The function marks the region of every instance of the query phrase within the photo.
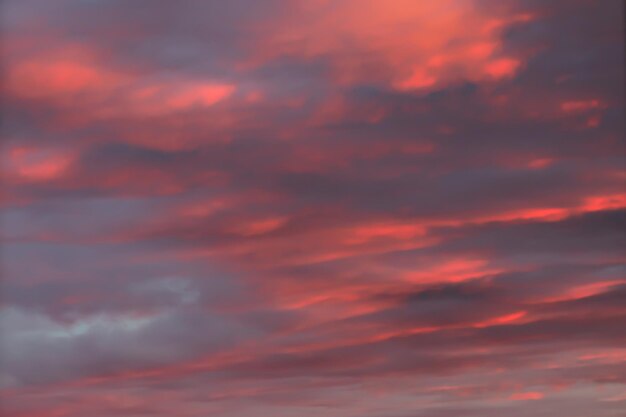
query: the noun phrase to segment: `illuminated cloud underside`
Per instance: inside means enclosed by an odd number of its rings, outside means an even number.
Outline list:
[[[615,417],[626,408],[626,315],[625,218],[623,2],[616,0],[503,0],[265,0],[201,1],[9,0],[2,4],[4,62],[2,172],[2,273],[0,402],[3,415],[14,417],[205,416],[254,417],[536,417],[540,416]]]

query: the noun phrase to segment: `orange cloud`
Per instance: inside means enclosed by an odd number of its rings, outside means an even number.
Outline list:
[[[520,64],[519,60],[508,58],[502,58],[490,62],[486,64],[485,68],[485,72],[489,75],[495,78],[511,77],[519,66]]]
[[[585,100],[565,101],[561,103],[561,109],[565,112],[582,112],[603,107],[601,101],[597,99],[590,100]]]
[[[30,147],[17,147],[8,151],[8,160],[5,167],[8,175],[17,177],[19,180],[32,181],[48,181],[59,177],[67,170],[74,158],[72,153],[51,149],[41,149]]]
[[[527,401],[540,400],[544,398],[544,394],[540,392],[520,392],[522,393],[517,393],[513,394],[509,397],[511,400],[522,401]]]
[[[232,95],[237,88],[234,84],[190,77],[180,74],[164,79],[156,79],[126,68],[109,64],[99,51],[75,46],[59,39],[60,46],[45,52],[34,51],[29,54],[20,55],[12,58],[7,66],[7,89],[11,95],[24,99],[43,100],[68,108],[81,108],[81,112],[68,116],[68,120],[78,120],[83,124],[97,120],[133,116],[145,117],[165,115],[211,107]]]
[[[102,67],[98,62],[92,51],[69,45],[54,50],[34,54],[21,58],[7,66],[7,85],[8,91],[20,97],[29,98],[64,98],[68,96],[106,94],[115,88],[122,86],[128,80],[125,75]]]
[[[479,323],[474,324],[474,327],[480,328],[506,324],[509,324],[518,322],[527,315],[527,311],[519,311],[513,313],[493,318],[484,321]]]
[[[226,83],[216,83],[197,81],[180,81],[175,80],[150,84],[146,87],[128,91],[128,110],[139,116],[152,116],[165,115],[181,111],[199,109],[212,106],[229,97],[235,90],[235,85]]]
[[[335,81],[341,84],[351,84],[368,80],[386,82],[401,90],[425,89],[461,78],[479,79],[510,77],[521,64],[516,57],[499,56],[500,32],[507,24],[532,19],[530,15],[516,15],[495,17],[487,15],[471,0],[446,0],[434,2],[418,2],[407,0],[384,2],[373,0],[351,0],[334,3],[306,0],[299,0],[293,3],[289,21],[271,21],[258,27],[263,31],[254,58],[245,65],[256,65],[282,55],[288,55],[309,58],[336,54],[332,63]],[[377,65],[369,70],[363,64],[364,56],[375,59]],[[306,19],[307,24],[293,25],[294,20]]]

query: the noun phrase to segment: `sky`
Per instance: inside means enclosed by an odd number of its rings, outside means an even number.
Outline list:
[[[3,56],[1,174],[0,410],[7,417],[620,417],[626,411],[626,151],[624,139],[624,3],[619,0],[179,0],[5,0],[0,7]]]

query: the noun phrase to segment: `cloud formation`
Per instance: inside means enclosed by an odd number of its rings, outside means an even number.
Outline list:
[[[626,315],[624,113],[623,3],[619,1],[449,0],[433,2],[362,0],[181,1],[11,0],[2,4],[4,51],[2,178],[1,410],[16,417],[140,416],[333,417],[572,416],[615,417],[626,405]]]

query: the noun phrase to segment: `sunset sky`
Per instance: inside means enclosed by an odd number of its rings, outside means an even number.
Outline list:
[[[624,137],[624,2],[618,0],[7,0],[0,5],[3,56],[1,173],[0,414],[11,417],[621,417],[626,409],[626,152]]]

